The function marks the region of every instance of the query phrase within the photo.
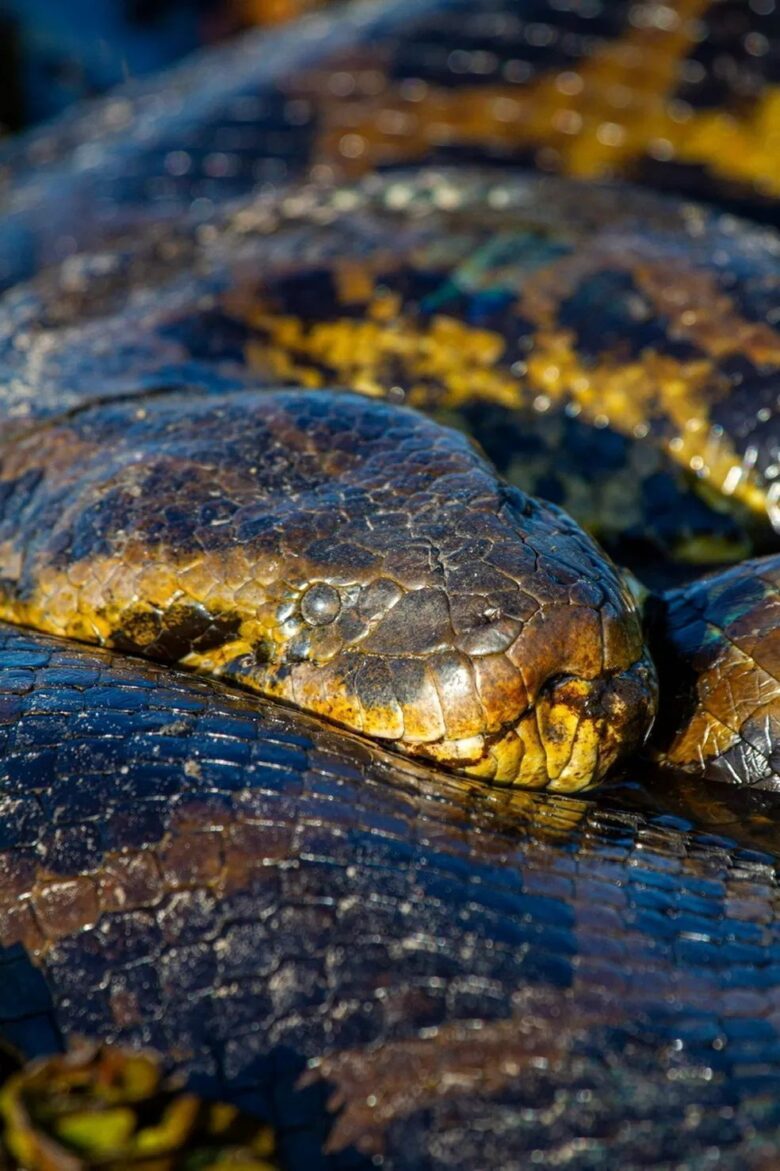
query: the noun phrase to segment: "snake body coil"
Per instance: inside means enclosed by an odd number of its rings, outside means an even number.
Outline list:
[[[778,1148],[777,834],[772,792],[780,786],[779,484],[780,242],[775,231],[645,192],[521,174],[516,164],[690,188],[775,222],[776,34],[761,5],[714,3],[490,6],[420,0],[362,8],[224,51],[173,76],[157,101],[145,86],[11,148],[1,248],[0,381],[0,1012],[4,1036],[31,1056],[78,1035],[155,1047],[196,1085],[275,1122],[288,1167],[478,1168],[651,1166],[769,1168]],[[594,537],[653,586],[643,631],[634,590]],[[622,769],[598,800],[561,796],[605,778]]]

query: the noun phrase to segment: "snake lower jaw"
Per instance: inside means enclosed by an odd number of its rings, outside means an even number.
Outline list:
[[[590,680],[566,676],[550,682],[529,709],[513,725],[495,733],[414,745],[396,744],[397,749],[470,776],[513,787],[575,793],[591,787],[645,742],[652,726],[657,706],[657,680],[651,660],[646,656],[627,670],[603,679]]]
[[[302,664],[274,675],[265,668],[253,673],[224,671],[224,675],[243,686],[284,701],[428,764],[500,785],[572,793],[591,787],[645,742],[653,722],[657,704],[657,679],[650,656],[645,655],[627,668],[589,679],[564,673],[547,680],[531,704],[525,703],[510,717],[505,710],[500,721],[483,707],[479,719],[466,720],[461,706],[460,722],[443,720],[440,707],[437,722],[431,719],[428,693],[422,691],[416,703],[400,706],[397,701],[372,704],[349,688],[339,667]],[[479,708],[479,696],[472,694],[472,713]]]

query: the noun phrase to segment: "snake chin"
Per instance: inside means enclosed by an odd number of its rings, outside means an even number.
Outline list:
[[[568,793],[580,792],[602,779],[619,761],[639,747],[648,736],[656,710],[657,692],[654,668],[646,656],[632,668],[606,679],[592,680],[568,676],[549,680],[534,705],[524,712],[513,725],[492,733],[403,747],[403,750],[445,767],[498,784]]]

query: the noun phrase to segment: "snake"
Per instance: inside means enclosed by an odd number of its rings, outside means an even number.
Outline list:
[[[154,1049],[194,1087],[274,1124],[287,1168],[773,1167],[778,1149],[776,792],[780,783],[780,506],[776,35],[774,4],[493,4],[477,11],[451,0],[354,5],[218,49],[156,81],[138,83],[7,148],[2,173],[0,363],[0,1021],[4,1038],[32,1058],[81,1038]]]

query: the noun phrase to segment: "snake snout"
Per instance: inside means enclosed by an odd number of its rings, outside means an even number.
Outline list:
[[[602,778],[619,760],[643,743],[653,718],[656,701],[655,673],[650,659],[640,650],[638,656],[610,669],[589,670],[586,660],[594,650],[576,642],[578,621],[575,616],[570,633],[570,652],[559,660],[560,669],[540,681],[534,677],[539,664],[525,657],[522,631],[506,650],[469,656],[460,651],[431,658],[430,666],[443,715],[441,736],[406,746],[406,750],[478,777],[529,788],[545,788],[574,793]]]

